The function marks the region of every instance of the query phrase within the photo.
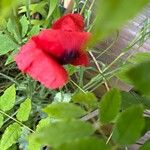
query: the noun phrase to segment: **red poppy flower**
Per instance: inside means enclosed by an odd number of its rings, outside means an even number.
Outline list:
[[[15,56],[15,60],[17,64],[19,69],[23,72],[28,74],[29,75],[34,79],[39,81],[40,82],[48,88],[54,89],[60,87],[62,87],[68,80],[68,76],[67,72],[63,67],[64,64],[81,65],[86,66],[88,63],[88,58],[87,54],[85,50],[86,46],[86,44],[89,39],[90,34],[86,32],[84,32],[84,25],[83,18],[78,14],[69,14],[64,16],[59,19],[53,24],[51,29],[47,29],[43,30],[37,35],[31,38],[26,44],[22,46],[19,53]]]

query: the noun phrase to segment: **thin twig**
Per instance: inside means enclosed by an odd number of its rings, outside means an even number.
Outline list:
[[[112,137],[113,133],[112,131],[106,142],[106,144],[108,144]]]
[[[99,114],[99,110],[97,109],[93,111],[82,117],[80,120],[85,121],[87,121],[91,119],[92,118],[93,118]]]
[[[102,76],[103,78],[106,89],[108,92],[110,90],[106,79],[103,75],[103,73],[95,57],[92,52],[89,52],[89,53],[93,60],[98,70]]]

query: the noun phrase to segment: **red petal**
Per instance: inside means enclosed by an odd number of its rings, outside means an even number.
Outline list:
[[[25,72],[25,71],[31,64],[36,57],[37,53],[36,43],[31,39],[26,43],[26,44],[22,46],[19,52],[15,57],[16,58],[14,58],[17,64],[19,69],[24,72]]]
[[[69,14],[65,15],[59,19],[52,25],[52,29],[57,29],[67,31],[83,31],[84,29],[84,22],[83,17],[79,14]]]
[[[86,52],[82,52],[78,58],[71,63],[73,65],[78,66],[79,65],[84,66],[88,66],[89,62],[88,55]]]
[[[82,49],[85,49],[87,41],[89,40],[90,34],[86,32],[70,32],[57,30],[53,30],[49,29],[50,30],[44,30],[40,32],[40,33],[35,40],[35,41],[40,48],[45,51],[49,53],[55,57],[59,59],[64,53],[68,51],[75,50],[79,52],[80,54],[80,50],[82,53]]]
[[[68,78],[68,76],[66,70],[54,60],[49,56],[47,55],[41,50],[37,48],[32,40],[29,41],[29,42],[22,47],[20,52],[15,58],[17,64],[20,70],[21,70],[30,75],[33,79],[37,80],[47,87],[48,88],[54,89],[60,87],[61,87],[67,82]]]
[[[58,58],[63,54],[65,50],[63,48],[61,43],[60,42],[61,38],[59,37],[61,37],[60,32],[56,30],[46,29],[44,30],[43,30],[33,39],[38,46],[39,48],[48,53],[52,55],[57,58],[58,56]]]
[[[68,76],[66,70],[64,68],[51,58],[49,57],[41,51],[39,51],[39,54],[37,58],[33,61],[31,66],[27,69],[26,73],[27,73],[34,79],[39,81],[48,88],[54,89],[57,88],[61,87],[67,82],[68,78]]]

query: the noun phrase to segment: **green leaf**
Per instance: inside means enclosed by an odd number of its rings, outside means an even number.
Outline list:
[[[40,26],[38,25],[34,25],[36,26],[33,26],[31,30],[28,32],[28,36],[31,37],[34,35],[38,34],[40,30]]]
[[[30,137],[29,136],[28,142],[29,142],[28,146],[28,150],[41,150],[41,144],[38,143],[40,142],[37,142],[34,138]]]
[[[133,55],[133,56],[128,59],[127,59],[126,63],[122,66],[119,72],[117,72],[116,76],[121,80],[126,83],[128,84],[132,84],[127,75],[127,72],[136,64],[142,63],[142,62],[150,60],[150,53],[148,52],[140,52]]]
[[[147,4],[148,4],[149,0],[111,0],[101,0],[96,2],[98,7],[97,9],[96,16],[97,20],[96,21],[92,31],[93,35],[93,42],[95,43],[98,41],[103,39],[112,32],[117,30],[119,28],[127,21],[132,18]]]
[[[32,136],[29,136],[28,143],[29,141],[28,150],[40,150],[42,146],[42,144],[41,144],[35,140]],[[44,119],[41,119],[36,127],[36,131],[40,131],[42,129],[46,127],[50,124],[50,118],[48,117]]]
[[[17,145],[13,145],[6,150],[18,150]]]
[[[16,54],[17,52],[18,54],[18,48],[20,47],[18,47],[15,49],[9,54],[5,63],[5,66],[13,62],[14,62],[14,57]]]
[[[109,145],[106,145],[104,141],[100,139],[96,138],[88,137],[90,138],[85,138],[72,141],[68,143],[64,144],[57,148],[54,148],[54,150],[110,150],[108,146]]]
[[[100,121],[103,123],[109,123],[115,119],[115,118],[118,114],[120,109],[121,103],[121,96],[119,90],[115,89],[113,89],[111,90],[104,95],[101,100],[99,105],[100,107],[99,106],[100,112]]]
[[[21,102],[20,108],[19,108],[16,116],[18,120],[23,121],[27,121],[31,110],[31,101],[28,97],[22,104]]]
[[[121,93],[122,99],[122,103],[121,108],[124,109],[125,109],[131,106],[138,104],[143,104],[145,108],[149,109],[150,107],[150,99],[144,96],[142,96],[139,94],[132,91],[130,92],[126,92],[122,91]]]
[[[12,18],[8,20],[7,26],[7,30],[11,33],[12,37],[13,35],[15,39],[18,43],[21,43],[22,39],[21,34],[21,29],[18,18],[12,17]]]
[[[0,114],[0,128],[1,128],[3,124],[4,118],[2,114]]]
[[[145,96],[141,96],[141,103],[146,107],[144,108],[149,109],[150,107],[150,98],[149,98]]]
[[[95,95],[93,93],[89,92],[83,93],[84,92],[80,92],[72,96],[72,100],[74,103],[78,103],[85,106],[85,107],[90,108],[95,108],[97,105],[97,99]]]
[[[11,8],[12,8],[13,4],[14,6],[18,0],[6,0],[8,1],[4,0],[1,0],[0,3],[0,24],[1,22],[3,17],[4,17],[9,13]]]
[[[12,55],[10,54],[7,59],[5,63],[5,66],[15,61],[14,60],[14,59]]]
[[[9,36],[8,36],[4,34],[0,34],[0,55],[3,55],[19,47],[18,46]]]
[[[71,121],[61,121],[54,123],[53,123],[47,127],[41,130],[37,133],[33,134],[33,136],[39,143],[52,146],[52,147],[56,147],[64,143],[81,138],[86,137],[92,134],[94,131],[91,124],[90,123],[86,123],[81,121],[69,120]]]
[[[140,137],[142,131],[144,127],[145,121],[144,123],[143,110],[143,106],[141,105],[137,105],[129,108],[122,112],[117,121],[114,127],[113,132],[113,137],[114,141],[121,145],[127,145],[132,144],[137,141]]]
[[[69,75],[70,76],[79,71],[79,68],[75,66],[71,65],[66,65],[64,66],[67,71]]]
[[[47,15],[47,12],[45,8],[47,3],[49,2],[46,1],[42,1],[37,3],[31,4],[30,5],[30,15],[32,15],[36,13],[40,13],[45,19]],[[27,12],[27,10],[26,6],[21,6],[19,9],[19,13],[23,13]]]
[[[49,125],[50,121],[50,118],[48,117],[44,119],[41,119],[36,127],[36,131],[39,131],[43,128]]]
[[[150,129],[150,118],[148,117],[144,117],[145,123],[145,125],[142,132],[142,136],[144,136]]]
[[[21,126],[19,124],[15,123],[12,124],[6,128],[6,129],[3,135],[2,134],[2,138],[0,142],[0,149],[5,150],[9,148],[11,145],[12,147],[12,144],[16,143],[16,142],[20,136],[21,134]]]
[[[49,0],[49,4],[50,2],[49,7],[49,11],[47,17],[48,20],[54,11],[58,3],[58,0]]]
[[[0,109],[4,111],[7,111],[11,109],[11,107],[12,109],[15,103],[16,96],[16,92],[15,85],[13,85],[11,86],[4,91],[4,93],[0,98]]]
[[[149,150],[150,148],[150,140],[145,143],[144,142],[144,146],[143,144],[139,149],[140,150]]]
[[[137,98],[136,94],[135,96],[129,92],[126,92],[122,91],[121,94],[122,100],[121,109],[123,110],[131,106],[135,106],[137,104],[142,104],[141,100],[138,98]]]
[[[24,15],[23,15],[20,20],[21,25],[22,29],[22,37],[23,37],[27,34],[29,22],[26,16]]]
[[[146,95],[150,96],[150,68],[149,70],[150,66],[150,61],[145,61],[147,62],[144,62],[133,67],[127,72],[127,75],[128,77],[136,88],[142,93]]]
[[[44,112],[45,112],[51,117],[58,118],[62,118],[66,119],[71,118],[76,118],[80,117],[85,114],[85,111],[78,106],[74,104],[70,103],[63,103],[57,102],[59,103],[55,103],[48,105],[45,109],[44,107]]]
[[[27,149],[28,144],[27,141],[28,143],[27,138],[30,133],[29,128],[28,130],[25,126],[21,128],[23,129],[22,130],[21,135],[17,142],[17,145],[19,145],[19,149]]]
[[[55,7],[57,8],[54,10],[52,15],[53,19],[54,20],[55,20],[61,17],[61,13],[59,7]]]
[[[134,54],[130,59],[129,57],[128,61],[133,64],[142,63],[142,62],[150,60],[150,53],[148,52],[141,52]]]

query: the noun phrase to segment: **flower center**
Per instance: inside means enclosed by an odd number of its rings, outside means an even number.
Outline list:
[[[79,52],[75,50],[66,50],[66,51],[59,59],[60,63],[63,64],[68,64],[72,62],[77,58],[79,57]]]

